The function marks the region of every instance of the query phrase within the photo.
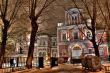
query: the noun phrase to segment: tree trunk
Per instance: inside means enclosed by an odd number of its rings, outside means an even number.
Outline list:
[[[5,21],[4,24],[4,28],[2,30],[2,40],[0,50],[0,68],[2,68],[2,65],[5,53],[6,45],[7,38],[7,34],[9,22],[7,21]]]
[[[37,25],[36,21],[32,20],[31,22],[32,26],[31,36],[30,39],[30,43],[28,53],[27,61],[26,62],[26,66],[28,69],[32,68],[32,63],[33,57],[34,47],[35,39],[38,28],[38,23]]]
[[[95,55],[99,57],[100,57],[98,46],[97,44],[96,46],[96,42],[94,45]]]
[[[97,12],[96,4],[96,0],[93,0],[93,16],[91,24],[92,24],[92,31],[91,29],[92,33],[92,42],[94,47],[95,53],[96,56],[100,57],[98,46],[99,48],[99,45],[97,45],[96,38],[96,24]]]
[[[96,41],[95,30],[96,32],[95,26],[92,31],[92,36],[93,34],[92,39],[92,41],[90,41],[94,44],[93,45],[95,51],[95,55],[99,57],[100,57],[98,46],[99,47],[99,45],[97,45]]]
[[[99,57],[100,57],[98,46],[99,48],[99,45],[97,45],[96,40],[95,32],[97,30],[94,28],[92,31],[92,36],[93,34],[92,39],[92,41],[90,41],[94,44],[93,45],[95,51],[95,55]]]
[[[92,23],[94,23],[94,24],[91,25],[93,25],[92,28],[93,26],[92,33],[92,40],[91,41],[93,45],[95,51],[95,55],[99,57],[100,57],[98,46],[99,48],[99,45],[97,45],[96,40],[96,35],[95,37],[96,33],[95,30],[96,32],[95,25],[94,21],[94,19]]]

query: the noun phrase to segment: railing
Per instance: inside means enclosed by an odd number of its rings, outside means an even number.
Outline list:
[[[27,57],[5,57],[4,59],[4,63],[2,65],[2,69],[0,69],[0,73],[9,73],[17,71],[20,71],[26,69],[25,65],[26,67],[26,63]],[[43,57],[34,57],[32,63],[33,68],[34,67],[43,68],[44,64],[45,61]],[[56,57],[51,57],[51,67],[56,66],[58,65],[56,63],[58,62]]]
[[[10,73],[16,70],[24,70],[26,65],[26,61],[27,57],[5,57],[4,59],[4,63],[2,65],[2,69],[0,69],[0,73]],[[38,57],[34,57],[32,62],[32,66],[37,67],[38,65]]]

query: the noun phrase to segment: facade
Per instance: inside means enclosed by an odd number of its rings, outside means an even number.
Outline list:
[[[57,57],[58,52],[57,51],[57,44],[56,37],[51,37],[47,35],[38,35],[37,37],[37,41],[35,47],[34,54],[35,58],[36,56],[39,57],[45,57],[46,55],[50,55],[52,57]]]
[[[73,58],[77,59],[81,58],[82,54],[94,54],[94,49],[92,48],[94,48],[92,44],[88,39],[90,39],[92,35],[91,36],[91,31],[87,29],[84,23],[83,22],[82,18],[81,18],[79,10],[82,11],[82,9],[72,8],[72,9],[65,11],[65,23],[58,23],[57,32],[57,43],[58,53],[58,57],[64,59]],[[103,33],[103,30],[97,30],[96,33],[96,39],[97,37],[96,41],[99,42],[101,37],[102,37],[102,39],[101,43],[99,47],[100,56],[104,59],[106,58],[107,59],[109,54],[108,49],[107,37],[107,33],[105,30]],[[90,21],[90,19],[88,19],[87,22],[88,25],[91,26]]]
[[[37,40],[35,44],[34,56],[38,57],[42,57],[46,56],[49,51],[50,53],[50,48],[51,50],[50,46],[49,41],[50,43],[50,37],[49,39],[48,35],[39,35],[38,37],[37,35]]]
[[[58,57],[57,44],[57,37],[51,37],[51,57]]]
[[[55,36],[53,37],[51,37],[46,34],[41,34],[37,35],[35,43],[35,46],[33,56],[36,57],[46,57],[46,55],[50,54],[51,57],[57,57],[58,52],[57,51],[57,41]],[[21,50],[22,52],[22,56],[27,56],[28,52],[29,43],[30,43],[30,34],[25,35],[28,37],[26,37],[27,39],[26,38],[27,44],[25,45],[28,45],[28,46],[23,45],[22,47],[22,43],[20,44],[21,43],[17,43],[16,48],[17,55]],[[19,49],[22,48],[22,50]]]

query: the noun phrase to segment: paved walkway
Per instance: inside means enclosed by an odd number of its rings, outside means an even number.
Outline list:
[[[26,70],[19,72],[12,72],[15,73],[105,73],[102,71],[96,72],[92,72],[84,71],[81,66],[81,65],[65,64],[61,64],[61,65],[51,68],[41,68],[43,69],[34,68],[30,70]]]
[[[58,66],[51,68],[45,68],[39,69],[37,68],[27,69],[19,71],[13,72],[11,73],[106,73],[104,71],[92,72],[85,71],[83,70],[81,65],[79,64],[73,64],[75,65],[71,64],[59,64]],[[0,71],[0,73],[5,73],[2,71]],[[8,70],[8,69],[7,68],[7,70]],[[4,71],[5,71],[5,70],[4,69]]]
[[[34,69],[30,71],[24,72],[19,72],[22,73],[84,73],[81,68],[81,66],[75,65],[75,66],[71,64],[72,65],[67,65],[63,64],[65,65],[61,65],[51,68],[46,68],[38,69]],[[15,71],[15,73],[16,73],[16,72]]]

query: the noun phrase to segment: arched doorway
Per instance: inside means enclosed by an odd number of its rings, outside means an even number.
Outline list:
[[[81,63],[81,58],[84,53],[84,50],[87,50],[86,46],[82,43],[78,42],[76,43],[71,43],[69,46],[69,50],[68,48],[69,54],[69,58],[68,62],[70,59],[71,63]]]
[[[82,48],[77,44],[76,44],[72,47],[71,56],[72,58],[79,59],[81,57],[82,53]]]

